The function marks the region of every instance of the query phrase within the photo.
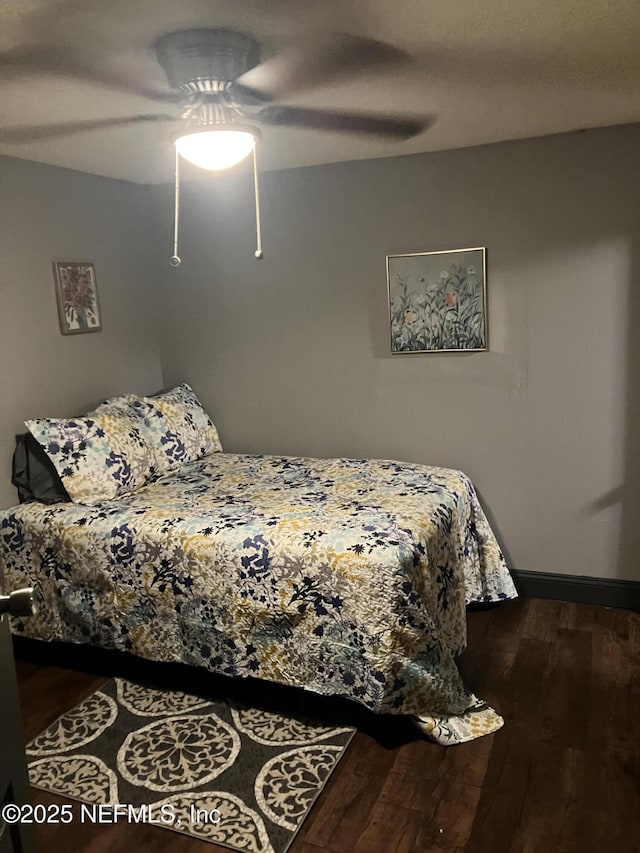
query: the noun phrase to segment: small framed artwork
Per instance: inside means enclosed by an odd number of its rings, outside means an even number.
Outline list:
[[[57,301],[61,332],[66,335],[100,331],[102,329],[94,265],[90,263],[66,262],[54,262],[53,267],[55,280]]]
[[[387,256],[387,279],[392,353],[425,353],[487,350],[486,259],[486,250],[484,247]]]

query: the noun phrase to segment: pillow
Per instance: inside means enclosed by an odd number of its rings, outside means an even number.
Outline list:
[[[30,433],[24,433],[16,436],[16,445],[13,456],[12,465],[12,483],[17,489],[20,503],[38,501],[47,504],[52,504],[60,502],[69,502],[70,499],[54,466],[41,446]]]
[[[144,425],[143,436],[152,453],[154,474],[158,476],[177,470],[186,463],[222,450],[217,430],[194,392],[188,384],[182,384],[170,390],[150,397],[139,397],[129,396],[127,405],[129,411],[137,413]]]
[[[53,464],[72,502],[92,505],[129,494],[146,484],[151,478],[151,454],[141,434],[140,421],[120,408],[103,405],[94,411],[73,419],[34,419],[25,422],[27,428],[42,447]]]
[[[135,394],[128,393],[121,395],[105,399],[96,407],[95,411],[101,412],[107,409],[115,408],[126,409],[132,399],[137,399]]]

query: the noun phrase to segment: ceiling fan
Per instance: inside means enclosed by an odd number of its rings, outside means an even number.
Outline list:
[[[202,28],[182,30],[161,36],[155,44],[156,55],[169,83],[170,91],[154,91],[110,73],[79,65],[73,56],[44,47],[11,51],[0,56],[0,71],[45,71],[62,76],[93,81],[178,107],[175,113],[154,113],[112,118],[10,128],[0,131],[0,143],[25,143],[103,128],[167,121],[180,124],[172,139],[176,147],[174,238],[171,264],[179,267],[178,242],[180,156],[209,171],[230,168],[253,152],[257,241],[256,258],[262,258],[256,143],[261,125],[341,132],[403,140],[419,134],[433,122],[429,116],[392,116],[282,105],[277,102],[294,94],[366,71],[380,72],[405,63],[408,56],[388,43],[339,33],[330,41],[260,62],[260,45],[252,38],[235,30]]]
[[[152,91],[131,81],[91,68],[78,66],[71,55],[43,47],[10,51],[0,56],[0,72],[37,70],[96,82],[181,108],[178,114],[159,113],[35,126],[18,126],[0,131],[0,141],[17,144],[70,135],[88,130],[153,122],[182,122],[181,133],[187,134],[214,128],[232,129],[248,121],[254,133],[259,125],[301,128],[384,137],[400,140],[407,139],[425,130],[432,122],[431,117],[380,115],[279,105],[278,101],[291,95],[366,71],[382,72],[407,61],[407,55],[387,43],[339,33],[329,42],[287,53],[260,63],[260,45],[249,36],[233,30],[201,28],[178,31],[161,36],[155,44],[157,58],[167,77],[171,91]]]

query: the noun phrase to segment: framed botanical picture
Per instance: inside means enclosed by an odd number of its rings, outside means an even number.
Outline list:
[[[387,279],[392,353],[423,353],[463,351],[482,351],[487,349],[486,262],[486,248],[471,248],[412,254],[387,256]]]
[[[95,275],[94,265],[90,263],[66,262],[54,262],[53,267],[55,280],[57,301],[61,332],[66,335],[98,331],[102,328]]]

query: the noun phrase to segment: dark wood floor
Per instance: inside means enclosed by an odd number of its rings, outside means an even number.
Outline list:
[[[506,722],[502,731],[467,744],[446,749],[415,738],[414,730],[399,719],[358,717],[359,731],[291,847],[289,853],[439,853],[453,851],[478,853],[636,853],[640,850],[640,613],[532,599],[505,603],[494,609],[469,614],[469,649],[459,662],[468,686],[502,713]],[[29,740],[62,713],[96,689],[110,673],[102,660],[84,672],[22,659],[17,663],[25,736]],[[39,828],[40,851],[128,851],[186,853],[225,853],[223,849],[160,828],[129,825],[100,826],[75,824]],[[33,802],[65,802],[43,792],[33,791]]]

